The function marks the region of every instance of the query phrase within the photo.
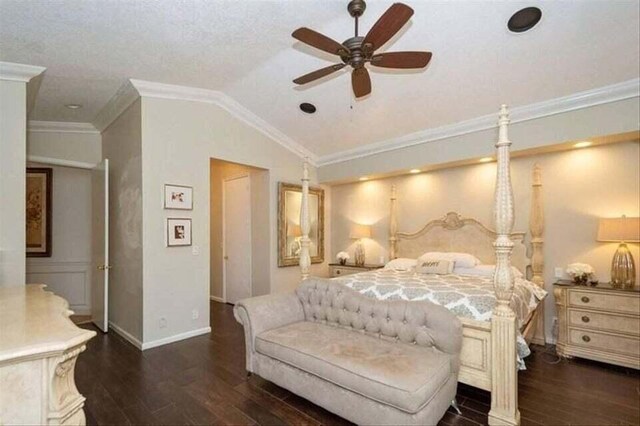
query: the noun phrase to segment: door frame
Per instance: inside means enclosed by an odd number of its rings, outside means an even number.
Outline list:
[[[225,183],[231,181],[246,177],[248,180],[248,189],[250,201],[251,202],[251,183],[250,174],[244,171],[243,173],[235,174],[222,179],[222,256],[223,254],[222,263],[222,281],[223,286],[222,293],[222,299],[223,303],[227,303],[227,285],[226,278],[227,274],[226,269],[226,262],[224,258],[226,255],[226,237],[227,233],[226,228],[226,194]],[[248,253],[247,252],[250,267],[249,270],[249,282],[250,296],[253,296],[252,251],[252,239],[250,238],[250,243]],[[248,211],[250,228],[250,237],[252,236],[252,223],[251,204],[250,202]]]

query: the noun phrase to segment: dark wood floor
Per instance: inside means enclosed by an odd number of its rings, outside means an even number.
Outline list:
[[[88,424],[145,424],[178,425],[183,424],[340,425],[348,422],[281,388],[255,376],[246,379],[244,364],[244,345],[242,329],[233,318],[231,306],[211,302],[212,333],[150,350],[142,353],[114,333],[100,334],[89,342],[87,351],[80,356],[76,369],[76,380],[79,391],[87,397],[85,408]],[[574,360],[551,364],[556,359],[551,348],[537,347],[527,360],[528,370],[519,374],[519,399],[522,424],[577,425],[640,424],[640,375],[635,371],[587,361]],[[458,399],[463,415],[447,413],[441,421],[442,425],[469,425],[486,424],[490,400],[489,393],[460,384]]]

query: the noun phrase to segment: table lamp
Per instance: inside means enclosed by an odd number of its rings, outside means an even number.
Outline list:
[[[365,253],[364,246],[362,242],[362,238],[371,238],[371,227],[368,225],[354,224],[351,229],[350,236],[351,239],[356,239],[357,241],[354,255],[355,261],[356,266],[363,266],[365,263]]]
[[[635,267],[634,260],[631,253],[626,244],[628,242],[640,242],[640,218],[623,216],[620,218],[600,218],[599,223],[597,241],[604,242],[616,242],[620,243],[617,250],[614,255],[611,266],[611,283],[631,287],[635,285]]]
[[[292,257],[298,256],[300,249],[301,244],[300,243],[300,237],[302,236],[301,227],[299,224],[291,224],[287,226],[287,237],[294,237],[290,247],[290,252]]]

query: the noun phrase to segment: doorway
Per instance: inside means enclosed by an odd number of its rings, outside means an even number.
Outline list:
[[[269,174],[268,170],[211,158],[210,163],[210,300],[217,302],[234,304],[241,299],[269,293],[270,285],[270,266],[269,251],[270,237],[269,214],[271,206],[269,194]]]

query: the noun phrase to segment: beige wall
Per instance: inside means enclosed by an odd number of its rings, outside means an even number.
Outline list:
[[[544,207],[546,218],[545,245],[545,286],[549,291],[554,280],[554,267],[564,267],[571,262],[585,262],[595,267],[599,279],[609,280],[610,262],[617,244],[595,242],[598,217],[633,216],[640,216],[640,147],[636,141],[513,159],[512,178],[515,196],[516,214],[516,231],[527,231],[530,205],[531,168],[536,161],[542,166]],[[400,231],[416,231],[429,220],[439,218],[449,211],[456,211],[465,216],[476,218],[486,224],[492,224],[495,162],[380,180],[341,185],[332,187],[332,257],[340,250],[348,249],[353,255],[353,244],[348,238],[350,223],[359,222],[373,225],[373,239],[366,241],[367,262],[377,263],[381,255],[387,260],[390,185],[396,183],[398,190],[398,222]],[[551,336],[552,319],[555,314],[552,294],[546,300],[547,336]],[[640,259],[638,244],[629,244],[637,263]]]
[[[91,287],[92,213],[91,199],[92,177],[90,170],[35,163],[28,163],[28,166],[52,168],[53,179],[52,194],[52,256],[47,258],[27,258],[26,267],[27,283],[42,283],[47,285],[48,289],[65,298],[76,314],[89,314],[91,306]]]
[[[1,201],[0,220],[0,286],[25,285],[25,234],[26,152],[26,107],[27,85],[23,82],[0,80],[0,197]]]
[[[210,197],[211,202],[210,213],[210,280],[211,284],[210,295],[219,299],[223,298],[223,230],[222,191],[224,179],[241,175],[248,175],[250,179],[251,203],[249,207],[251,211],[251,263],[252,295],[256,296],[269,293],[270,276],[269,271],[269,260],[270,236],[268,224],[269,220],[269,191],[269,175],[267,170],[246,166],[239,164],[212,159],[211,163]]]
[[[209,203],[210,157],[269,170],[269,224],[270,244],[269,255],[270,293],[292,290],[299,281],[300,273],[298,268],[277,268],[276,210],[277,183],[281,181],[300,182],[302,163],[300,158],[244,122],[235,118],[222,108],[210,103],[142,97],[142,160],[144,201],[144,341],[150,342],[201,331],[209,325],[210,259],[210,228]],[[162,209],[162,192],[164,183],[178,183],[194,187],[194,209],[180,216],[193,218],[193,245],[198,247],[198,254],[193,253],[193,247],[166,248],[164,239],[166,218],[176,213]],[[326,264],[313,266],[312,273],[326,275]],[[166,318],[166,328],[159,328],[160,318]],[[198,319],[192,319],[193,311],[198,311]],[[314,168],[312,181],[316,181]]]
[[[30,156],[42,157],[54,160],[58,160],[69,161],[93,164],[100,162],[102,158],[101,137],[100,133],[82,133],[60,132],[39,132],[27,131],[27,154]]]
[[[389,173],[457,161],[495,155],[494,143],[497,139],[497,127],[488,130],[464,133],[465,128],[459,129],[460,135],[435,140],[385,152],[319,167],[318,174],[320,182],[338,182],[365,175]],[[512,151],[518,151],[554,145],[564,141],[577,141],[595,137],[639,131],[638,118],[640,114],[640,103],[636,97],[633,98],[566,112],[550,116],[513,123],[509,125],[509,136],[513,142]],[[495,119],[497,124],[498,112],[498,105],[496,105]],[[517,114],[513,114],[514,122],[517,118]]]
[[[109,321],[138,341],[143,341],[143,284],[142,207],[141,112],[141,103],[138,99],[103,132],[103,156],[109,159],[110,172],[109,177],[109,204],[110,226],[109,238],[110,248],[110,264],[114,267],[110,271],[109,296]]]

